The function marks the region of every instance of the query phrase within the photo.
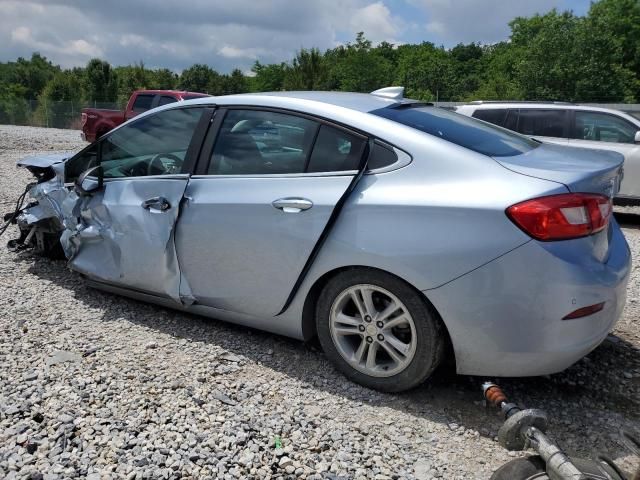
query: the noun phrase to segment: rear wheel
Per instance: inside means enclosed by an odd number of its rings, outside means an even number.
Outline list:
[[[319,340],[328,358],[350,379],[365,386],[383,391],[396,392],[409,389],[423,382],[435,369],[441,360],[444,344],[441,322],[437,314],[422,295],[397,277],[373,269],[354,269],[342,272],[332,278],[322,291],[316,308],[316,324]]]

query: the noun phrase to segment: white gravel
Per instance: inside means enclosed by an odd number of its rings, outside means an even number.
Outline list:
[[[477,378],[459,377],[444,368],[426,385],[406,394],[390,395],[375,393],[351,383],[334,370],[313,345],[149,305],[89,289],[62,261],[51,261],[24,253],[10,253],[2,246],[0,256],[0,479],[210,478],[405,478],[484,479],[512,457],[494,441],[501,422],[497,413],[483,407]],[[624,229],[635,256],[627,309],[613,336],[583,361],[561,374],[541,378],[501,380],[501,384],[514,400],[547,410],[553,421],[549,433],[571,453],[588,456],[599,449],[628,467],[636,462],[622,447],[617,434],[622,427],[640,431],[640,231],[636,225]],[[82,148],[78,131],[0,126],[0,204],[6,212],[29,179],[28,173],[15,168],[15,161],[26,154]],[[16,235],[12,227],[1,243]]]

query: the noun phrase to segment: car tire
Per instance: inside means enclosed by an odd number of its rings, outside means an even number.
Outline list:
[[[330,279],[321,292],[316,307],[316,325],[319,341],[326,355],[342,373],[355,382],[367,387],[386,392],[398,392],[410,389],[425,381],[433,372],[442,360],[445,344],[445,334],[443,324],[435,310],[421,293],[397,277],[374,269],[357,268],[341,272]],[[373,360],[369,363],[369,353],[372,349]],[[387,314],[397,306],[397,310],[390,315]],[[365,296],[369,301],[367,310]],[[355,299],[360,302],[360,310]]]

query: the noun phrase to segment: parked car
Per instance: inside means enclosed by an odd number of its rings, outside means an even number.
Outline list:
[[[628,203],[640,203],[640,119],[629,114],[618,110],[565,103],[487,102],[480,101],[457,107],[456,112],[483,120],[518,132],[546,142],[592,149],[598,149],[619,152],[625,156],[624,179],[616,199]]]
[[[124,111],[118,110],[87,108],[82,109],[81,117],[82,127],[81,139],[92,142],[99,138],[117,126],[139,114],[159,106],[165,105],[186,100],[209,96],[205,94],[185,91],[163,90],[138,90],[133,92]]]
[[[591,351],[607,336],[623,309],[630,268],[630,250],[612,214],[611,198],[617,193],[623,160],[621,154],[543,144],[516,133],[462,115],[402,98],[401,90],[391,88],[369,94],[325,92],[284,92],[203,98],[155,109],[126,122],[76,154],[30,158],[18,163],[34,172],[40,183],[30,191],[35,200],[18,217],[22,241],[38,245],[39,233],[57,231],[70,267],[85,276],[90,285],[119,294],[300,339],[317,336],[328,358],[348,377],[365,386],[387,391],[403,391],[426,380],[446,355],[452,357],[460,374],[491,376],[529,376],[562,371]]]

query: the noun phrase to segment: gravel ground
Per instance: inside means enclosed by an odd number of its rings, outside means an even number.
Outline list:
[[[335,371],[316,347],[281,337],[173,311],[91,290],[61,262],[9,252],[2,246],[0,254],[0,475],[4,479],[120,478],[351,478],[484,479],[512,457],[494,441],[501,419],[481,401],[478,378],[456,376],[443,367],[432,380],[412,392],[396,395],[380,394],[354,385]],[[629,469],[638,462],[624,450],[617,436],[622,427],[640,432],[640,260],[640,229],[632,224],[624,230],[635,256],[627,308],[613,335],[585,359],[562,374],[528,379],[505,379],[500,382],[510,396],[524,404],[546,409],[553,421],[549,432],[569,453],[587,456],[601,450]],[[0,203],[7,212],[30,176],[14,167],[15,161],[26,154],[82,148],[78,131],[0,126]],[[16,233],[10,229],[2,243]]]

